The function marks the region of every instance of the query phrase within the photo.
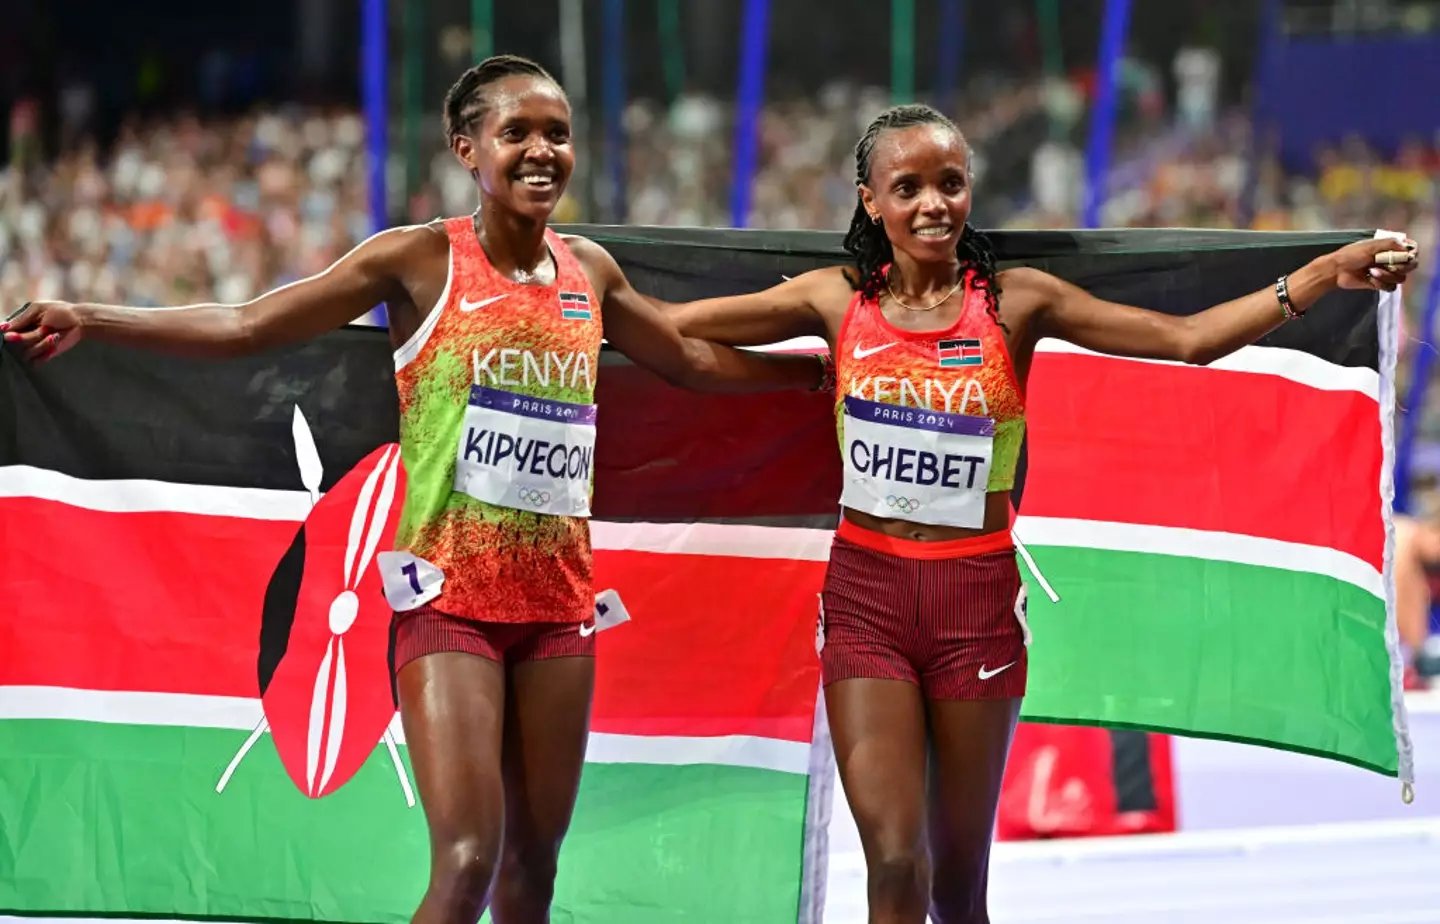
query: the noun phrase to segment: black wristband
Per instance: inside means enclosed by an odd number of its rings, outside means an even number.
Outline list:
[[[1294,320],[1302,316],[1303,312],[1296,310],[1288,291],[1288,276],[1282,276],[1275,282],[1275,292],[1284,317],[1286,321]]]

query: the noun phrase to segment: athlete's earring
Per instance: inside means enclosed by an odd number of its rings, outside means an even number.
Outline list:
[[[872,224],[879,225],[881,222],[881,217],[877,214],[872,214],[870,217]]]

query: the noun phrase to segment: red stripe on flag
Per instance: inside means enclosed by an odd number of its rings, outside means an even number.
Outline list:
[[[596,551],[596,588],[616,587],[634,621],[599,635],[598,682],[592,727],[599,731],[657,735],[751,734],[809,742],[812,736],[813,706],[819,681],[819,663],[814,646],[819,594],[825,562],[632,552]]]
[[[0,619],[0,684],[258,697],[257,662],[264,591],[275,564],[287,549],[299,524],[179,513],[104,513],[34,498],[2,498],[0,522],[10,527],[0,531],[0,552],[7,563],[6,605]],[[813,647],[816,598],[825,565],[820,562],[598,551],[597,588],[616,587],[633,621],[599,635],[600,656],[592,726],[596,731],[643,735],[761,735],[809,742],[819,670]]]
[[[1135,362],[1072,354],[1040,354],[1035,360],[1029,381],[1029,464],[1021,512],[1027,515],[1101,520],[1229,532],[1340,549],[1380,568],[1383,546],[1379,485],[1382,454],[1377,403],[1355,391],[1322,391],[1277,376]]]

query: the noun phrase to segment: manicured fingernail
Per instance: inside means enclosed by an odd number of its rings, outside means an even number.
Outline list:
[[[0,332],[4,332],[9,330],[9,326],[10,326],[8,322],[0,322]]]

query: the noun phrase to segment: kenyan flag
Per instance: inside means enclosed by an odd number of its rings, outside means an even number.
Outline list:
[[[1028,438],[1015,498],[1020,514],[1016,531],[1039,570],[1025,569],[1033,644],[1024,719],[1149,729],[1251,742],[1334,758],[1407,780],[1412,777],[1389,569],[1398,294],[1333,292],[1300,319],[1207,368],[1104,357],[1049,340],[1040,345],[1028,379]],[[1138,230],[1083,232],[1000,232],[991,235],[1002,267],[1024,263],[1070,280],[1100,297],[1182,316],[1273,284],[1278,276],[1369,232],[1314,234]],[[751,291],[821,265],[846,262],[837,235],[648,229],[644,234],[583,228],[615,253],[640,289],[673,300]],[[814,498],[813,512],[833,512],[831,494]],[[834,448],[815,464],[839,467]]]
[[[0,912],[387,922],[406,919],[424,887],[428,851],[385,666],[387,615],[366,562],[391,534],[403,471],[390,464],[396,411],[386,335],[355,327],[264,357],[206,365],[88,344],[36,371],[0,355],[0,543],[7,565],[0,652]],[[1209,369],[1105,358],[1044,343],[1031,371],[1028,466],[1018,531],[1059,602],[1029,573],[1033,665],[1025,718],[1223,737],[1299,750],[1409,777],[1387,575],[1394,302],[1367,292],[1330,295],[1306,317]],[[557,921],[811,921],[823,903],[825,828],[833,779],[826,728],[816,717],[815,600],[835,519],[840,474],[829,395],[705,396],[676,391],[610,354],[602,362],[594,533],[599,588],[617,588],[634,619],[601,635],[591,749],[557,890]],[[1139,232],[997,234],[1001,259],[1038,265],[1104,296],[1183,315],[1261,286],[1354,235]],[[754,289],[842,258],[837,235],[580,228],[610,247],[641,289],[672,300]]]

